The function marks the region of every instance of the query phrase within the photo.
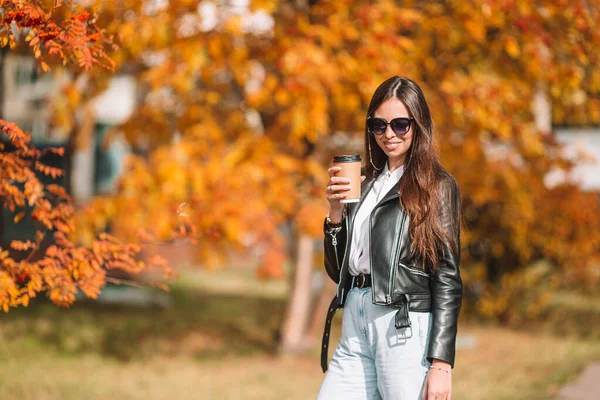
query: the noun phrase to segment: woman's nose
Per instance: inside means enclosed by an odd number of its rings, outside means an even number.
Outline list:
[[[391,139],[395,137],[396,135],[391,126],[391,125],[388,124],[386,128],[386,130],[384,134],[387,139]]]

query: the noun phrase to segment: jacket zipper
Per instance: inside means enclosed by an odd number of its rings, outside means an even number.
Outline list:
[[[340,266],[339,259],[337,249],[337,232],[334,234],[332,234],[332,243],[334,247],[336,257],[336,261],[338,265],[339,271],[339,276],[337,292],[340,300],[339,304],[343,304],[344,289],[342,286],[342,278],[343,266],[345,262],[350,236],[348,221],[349,217],[346,217],[346,230],[347,234],[346,243],[344,250],[344,254],[342,259],[342,263]]]
[[[425,277],[429,278],[430,276],[426,273],[424,271],[408,267],[405,264],[399,263],[400,265],[412,273],[424,276]]]
[[[392,299],[392,289],[393,283],[394,273],[397,263],[396,257],[397,259],[398,250],[402,244],[402,233],[406,217],[406,213],[403,212],[402,218],[400,218],[398,224],[398,229],[396,234],[401,236],[400,237],[396,236],[394,242],[397,244],[392,255],[392,259],[390,265],[390,269],[388,285],[388,292],[386,295],[386,303],[391,305]]]

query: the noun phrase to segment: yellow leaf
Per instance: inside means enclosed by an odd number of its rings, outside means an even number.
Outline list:
[[[250,9],[251,11],[255,11],[261,9],[267,12],[268,13],[272,13],[275,9],[277,5],[277,1],[273,0],[252,0],[250,5]]]
[[[520,48],[517,42],[514,38],[510,38],[505,41],[505,50],[511,57],[515,59],[519,56],[520,52]]]
[[[275,95],[275,99],[277,103],[284,106],[289,104],[291,100],[291,98],[289,94],[290,93],[285,90],[281,89],[278,89]]]
[[[206,99],[209,104],[214,105],[218,104],[221,100],[221,97],[219,93],[214,91],[212,91],[206,94]]]
[[[230,34],[235,35],[233,36],[240,35],[242,32],[242,20],[240,16],[234,16],[229,19],[225,24],[225,31]]]
[[[398,38],[398,45],[402,48],[406,50],[413,50],[415,49],[415,45],[412,39],[402,36]]]
[[[470,35],[476,42],[481,43],[485,40],[486,30],[485,25],[478,19],[468,19],[465,23],[465,28]]]

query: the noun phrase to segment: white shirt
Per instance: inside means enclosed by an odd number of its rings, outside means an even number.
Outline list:
[[[369,229],[370,221],[370,215],[374,208],[400,179],[404,170],[404,165],[390,173],[386,162],[384,169],[376,179],[357,212],[354,221],[349,264],[349,270],[351,275],[355,276],[361,273],[370,274],[370,262],[369,258],[370,252],[369,246],[370,240],[370,233]]]

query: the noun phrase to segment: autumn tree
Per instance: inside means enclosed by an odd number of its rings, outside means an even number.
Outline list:
[[[391,75],[407,75],[422,85],[433,111],[439,146],[444,162],[459,181],[464,199],[464,275],[471,306],[487,315],[504,316],[510,312],[506,297],[525,286],[532,261],[550,259],[553,273],[590,286],[598,279],[590,267],[599,254],[598,200],[568,183],[550,189],[543,180],[552,169],[571,169],[551,133],[536,124],[532,106],[538,95],[550,101],[555,119],[565,119],[578,104],[586,110],[576,114],[597,125],[599,117],[597,57],[598,33],[593,27],[598,19],[598,1],[519,2],[511,0],[463,1],[389,1],[365,2],[356,0],[304,2],[256,0],[247,9],[228,3],[177,1],[150,4],[139,0],[118,2],[98,2],[91,7],[102,11],[99,22],[117,37],[121,50],[114,58],[118,66],[134,74],[142,90],[139,107],[113,134],[123,134],[139,155],[130,157],[116,196],[95,199],[78,219],[81,235],[91,237],[110,222],[119,237],[133,237],[140,227],[149,227],[156,239],[166,239],[177,220],[171,211],[183,202],[189,205],[188,215],[197,230],[199,257],[205,262],[219,263],[228,248],[262,254],[260,276],[280,276],[290,247],[302,258],[312,247],[301,238],[319,237],[326,207],[323,190],[331,155],[360,143],[367,104],[376,86]],[[290,225],[298,243],[288,244],[279,227]],[[544,297],[535,297],[528,306],[531,313],[543,305]],[[305,299],[300,302],[305,310],[311,303]]]
[[[106,270],[119,269],[134,273],[155,267],[167,269],[165,261],[159,257],[146,262],[138,261],[141,245],[137,243],[127,244],[104,232],[85,246],[78,244],[72,237],[75,228],[74,209],[70,196],[60,184],[42,184],[41,176],[59,177],[63,174],[62,170],[44,164],[41,160],[48,153],[64,156],[64,149],[56,147],[40,150],[36,149],[31,142],[31,134],[24,132],[15,124],[0,119],[2,138],[0,145],[0,194],[3,208],[9,208],[16,222],[29,217],[36,225],[35,237],[25,241],[13,240],[10,244],[11,250],[21,254],[13,257],[7,249],[0,249],[0,307],[7,313],[11,307],[25,306],[39,293],[45,293],[57,305],[66,306],[72,303],[78,290],[91,298],[96,298],[107,281],[124,282],[107,277]],[[114,69],[114,63],[107,53],[113,49],[112,38],[96,24],[96,16],[67,2],[23,1],[1,0],[0,5],[0,45],[5,55],[7,48],[14,51],[29,50],[38,61],[41,69],[47,71],[54,65],[69,65],[75,74],[95,68]],[[41,246],[47,236],[52,236],[52,245]]]

